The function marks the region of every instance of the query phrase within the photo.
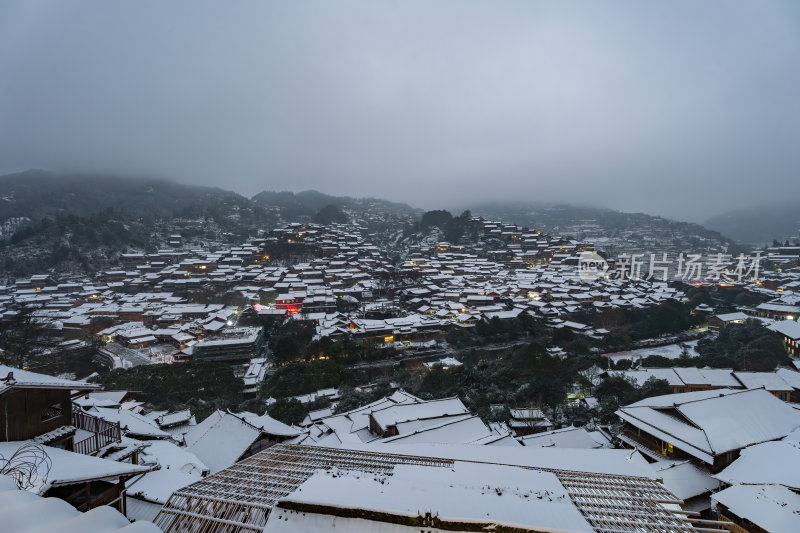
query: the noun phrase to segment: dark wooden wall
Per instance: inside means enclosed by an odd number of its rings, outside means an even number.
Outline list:
[[[27,440],[65,425],[71,425],[71,403],[69,390],[47,389],[16,389],[0,396],[0,441],[16,441]],[[43,411],[55,404],[61,408],[61,415],[48,420],[43,420]]]

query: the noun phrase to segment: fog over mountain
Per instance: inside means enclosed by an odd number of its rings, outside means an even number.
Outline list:
[[[758,205],[751,207],[723,213],[710,218],[704,224],[707,228],[715,230],[734,238],[739,242],[755,244],[769,244],[776,240],[782,243],[788,242],[793,243],[800,241],[800,212],[795,201],[791,203],[777,202],[770,205]]]
[[[229,188],[249,197],[263,190],[317,190],[336,195],[384,198],[425,208],[514,200],[589,204],[701,222],[717,214],[748,206],[756,192],[790,200],[800,198],[799,159],[800,4],[794,1],[554,2],[348,2],[208,2],[204,1],[52,2],[14,0],[0,3],[0,174],[39,167],[54,171],[95,171],[158,176],[193,184]]]

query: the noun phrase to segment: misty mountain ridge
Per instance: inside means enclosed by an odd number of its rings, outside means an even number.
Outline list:
[[[516,201],[508,203],[495,202],[473,206],[471,210],[473,214],[510,223],[529,227],[549,233],[565,235],[580,239],[592,240],[597,238],[630,234],[634,237],[645,228],[664,238],[690,236],[715,241],[733,246],[735,242],[728,236],[695,223],[671,220],[663,217],[644,213],[632,213],[619,211],[608,208],[559,203],[527,202]]]
[[[168,235],[178,233],[198,246],[215,246],[222,242],[232,245],[286,222],[322,220],[348,220],[338,209],[358,215],[369,213],[400,213],[402,218],[415,218],[422,212],[406,205],[380,200],[330,196],[317,191],[291,192],[264,192],[251,199],[235,192],[219,188],[189,185],[159,178],[71,172],[65,173],[31,170],[0,177],[0,272],[20,276],[52,269],[62,272],[86,272],[113,267],[120,253],[135,251],[153,252],[168,246]]]
[[[414,208],[404,203],[399,203],[377,198],[355,198],[348,196],[333,196],[314,190],[308,190],[296,193],[291,191],[270,191],[266,190],[253,196],[252,200],[261,206],[274,206],[280,208],[283,218],[289,220],[302,216],[312,217],[324,208],[330,206],[343,207],[357,210],[369,207],[373,207],[386,212],[421,214],[422,210]]]
[[[166,179],[133,176],[48,172],[37,169],[0,177],[0,222],[10,217],[26,217],[36,220],[61,213],[82,216],[110,209],[135,216],[171,217],[213,213],[223,216],[230,210],[255,212],[255,218],[273,221],[276,214],[286,222],[311,219],[322,209],[330,205],[356,211],[368,208],[422,216],[423,210],[402,203],[381,199],[331,195],[314,190],[298,192],[265,190],[249,198],[238,193],[220,188],[184,184]],[[549,231],[566,229],[580,223],[595,224],[611,230],[653,222],[675,224],[701,232],[708,232],[707,228],[697,224],[675,221],[643,213],[627,213],[600,206],[575,205],[566,203],[514,201],[492,202],[466,207],[475,215]],[[712,232],[715,239],[722,236]]]
[[[36,170],[0,176],[0,221],[10,217],[22,216],[37,220],[63,213],[83,216],[111,209],[118,212],[141,216],[170,217],[188,209],[204,209],[223,206],[243,208],[250,207],[250,200],[236,193],[218,188],[187,185],[164,179],[130,176],[75,173],[56,173]]]
[[[241,243],[248,237],[287,222],[303,222],[327,219],[319,214],[335,215],[330,220],[346,220],[353,214],[356,220],[371,220],[371,231],[386,235],[395,232],[398,238],[423,216],[423,210],[404,204],[381,199],[330,195],[314,190],[291,192],[264,191],[251,198],[221,188],[187,185],[164,179],[72,173],[57,173],[33,170],[0,177],[0,223],[20,217],[30,219],[28,223],[0,237],[4,258],[0,269],[17,275],[52,268],[67,261],[79,270],[91,270],[110,267],[119,253],[133,250],[150,251],[165,247],[169,233],[180,233],[200,247],[215,242]],[[705,240],[728,244],[730,239],[696,224],[673,221],[641,213],[625,213],[606,208],[535,202],[512,201],[471,206],[472,215],[580,239],[601,241],[608,237],[635,245],[646,245],[636,239],[643,229],[659,238],[695,244]]]
[[[423,213],[405,204],[372,198],[357,199],[347,196],[332,196],[313,190],[296,193],[289,191],[278,192],[266,190],[250,198],[235,192],[216,187],[189,185],[162,178],[84,173],[59,173],[40,170],[30,170],[0,177],[0,222],[11,217],[26,217],[36,220],[61,213],[86,215],[109,209],[140,216],[174,217],[186,211],[202,211],[223,207],[252,210],[268,207],[278,208],[284,219],[291,221],[299,217],[312,217],[327,205],[354,209],[373,207],[392,212]]]
[[[120,253],[131,251],[153,251],[166,246],[169,233],[181,233],[200,242],[236,241],[247,237],[254,228],[273,226],[279,219],[272,213],[239,194],[217,188],[185,185],[162,179],[75,173],[55,173],[40,171],[28,171],[0,177],[0,224],[9,220],[25,220],[10,231],[0,234],[0,271],[17,277],[52,269],[62,272],[88,272],[114,266]]]
[[[732,211],[713,216],[704,223],[705,226],[730,236],[738,241],[759,246],[771,244],[773,240],[796,242],[800,237],[800,211],[796,202],[783,204],[767,205]]]

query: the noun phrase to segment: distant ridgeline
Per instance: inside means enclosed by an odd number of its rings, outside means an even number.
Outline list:
[[[747,252],[749,249],[740,249],[733,240],[722,234],[695,223],[681,222],[641,213],[627,213],[603,208],[557,204],[541,204],[514,203],[510,204],[486,204],[473,207],[471,213],[492,219],[525,226],[548,233],[594,242],[607,242],[609,246],[620,250],[640,247],[646,251],[648,241],[668,242],[675,247],[688,250],[712,246],[727,246],[730,253]]]
[[[740,242],[752,244],[758,246],[766,245],[777,241],[784,245],[788,240],[791,245],[800,241],[800,211],[796,202],[792,204],[764,206],[733,211],[712,217],[705,222],[706,226],[730,236]]]
[[[419,212],[406,205],[380,200],[329,196],[315,191],[297,192],[263,192],[250,199],[231,191],[216,188],[185,185],[161,179],[138,177],[56,173],[32,170],[0,177],[0,275],[22,276],[55,268],[63,272],[89,272],[115,265],[120,253],[128,251],[151,251],[171,247],[170,235],[181,234],[183,245],[209,246],[238,243],[285,222],[317,220],[321,223],[347,222],[351,220],[372,227],[376,222],[370,213],[384,213],[415,220]],[[398,225],[393,219],[388,225]]]
[[[597,243],[608,252],[618,252],[638,247],[646,250],[648,243],[668,243],[676,249],[727,248],[731,254],[740,251],[729,239],[702,226],[641,214],[624,213],[605,209],[559,205],[505,204],[483,205],[455,216],[446,211],[423,211],[404,204],[371,198],[334,197],[313,190],[298,193],[265,191],[250,198],[219,188],[192,186],[155,178],[56,173],[34,170],[0,177],[0,276],[23,276],[55,269],[59,272],[85,273],[117,265],[120,252],[151,252],[176,246],[173,235],[180,234],[179,246],[186,248],[237,244],[287,222],[352,223],[367,231],[375,241],[400,258],[405,250],[422,240],[460,241],[477,239],[470,220],[471,214],[525,226],[544,232]]]
[[[166,246],[169,234],[178,232],[213,240],[224,234],[247,234],[253,226],[274,224],[276,217],[250,200],[235,193],[215,188],[189,186],[163,180],[145,178],[51,173],[40,171],[28,171],[0,177],[0,223],[25,217],[30,222],[0,236],[0,272],[10,275],[24,275],[57,267],[61,271],[82,272],[105,268],[115,263],[119,253],[128,250],[153,250]]]
[[[422,211],[401,203],[396,203],[381,199],[369,198],[358,199],[350,197],[339,197],[327,195],[316,191],[311,190],[298,193],[286,191],[280,192],[264,191],[255,195],[252,200],[257,204],[266,207],[272,207],[278,209],[283,219],[287,221],[294,221],[304,217],[313,217],[327,207],[333,206],[345,211],[365,212],[370,210],[381,211],[388,213],[420,215]]]

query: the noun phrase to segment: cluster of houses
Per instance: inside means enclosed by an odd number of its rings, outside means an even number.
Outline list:
[[[761,323],[768,329],[779,335],[783,340],[789,355],[796,360],[800,357],[800,294],[792,291],[780,295],[769,301],[754,307],[742,307],[739,311],[715,315],[708,317],[708,328],[710,332],[718,334],[729,325],[743,323],[750,319]],[[781,310],[777,313],[775,309]]]
[[[800,458],[800,374],[789,369],[760,373],[724,369],[640,368],[619,374],[641,384],[651,378],[667,380],[674,394],[646,399],[619,409],[619,432],[603,427],[562,427],[538,408],[512,409],[507,423],[486,423],[456,398],[424,400],[402,390],[350,411],[337,410],[338,391],[331,389],[296,398],[304,404],[326,396],[332,406],[309,413],[302,423],[292,427],[261,413],[218,411],[198,422],[190,411],[150,411],[129,391],[102,391],[97,385],[0,365],[0,521],[15,530],[174,532],[261,531],[519,531],[680,532],[703,531],[800,531],[800,477],[795,466]],[[480,239],[471,245],[427,240],[409,249],[399,264],[390,260],[391,249],[370,244],[363,227],[291,223],[245,245],[215,250],[185,250],[179,234],[169,238],[174,249],[121,256],[121,269],[65,282],[42,274],[0,288],[0,320],[11,320],[24,304],[54,339],[53,352],[101,344],[95,356],[112,368],[204,358],[240,365],[247,390],[254,390],[266,374],[264,329],[251,325],[262,320],[310,321],[317,335],[404,349],[435,347],[447,332],[489,320],[510,320],[527,313],[553,329],[565,328],[598,339],[609,332],[568,319],[579,307],[641,309],[670,300],[687,301],[684,292],[662,281],[580,278],[576,269],[580,252],[593,249],[583,242],[551,237],[526,228],[476,219]],[[756,316],[782,336],[794,356],[800,346],[800,274],[784,267],[756,283],[739,284],[768,302],[738,312],[711,316],[708,327],[717,330]],[[441,366],[458,366],[457,359],[444,359]]]
[[[786,368],[781,368],[773,372],[761,372],[735,371],[731,369],[683,367],[663,368],[650,368],[640,367],[632,370],[620,371],[611,370],[603,372],[600,376],[607,375],[621,376],[640,386],[650,379],[662,380],[666,381],[674,393],[694,392],[721,389],[751,389],[762,388],[783,401],[796,403],[800,403],[800,372]]]
[[[172,249],[150,254],[122,254],[120,270],[102,272],[93,279],[57,280],[48,275],[35,275],[0,288],[0,322],[14,319],[22,305],[30,310],[48,334],[52,352],[74,349],[93,350],[92,337],[103,341],[95,357],[110,368],[209,357],[237,364],[262,354],[263,338],[238,326],[243,317],[252,325],[268,319],[311,321],[318,335],[403,348],[429,347],[453,329],[473,327],[479,320],[512,319],[524,312],[540,318],[553,328],[567,328],[598,339],[609,332],[563,318],[587,303],[600,308],[643,308],[671,299],[685,299],[684,293],[662,282],[601,279],[590,281],[581,280],[576,270],[578,255],[588,248],[585,244],[552,237],[528,229],[480,220],[482,240],[470,246],[438,242],[414,246],[402,264],[391,264],[389,251],[370,244],[357,226],[292,224],[243,245],[215,251]],[[283,260],[269,256],[277,249]]]
[[[665,486],[686,502],[685,510],[704,511],[712,507],[716,516],[731,520],[749,531],[790,531],[797,528],[800,521],[797,511],[800,507],[800,477],[794,467],[800,458],[800,411],[797,406],[782,402],[768,391],[760,388],[743,390],[723,389],[690,392],[650,398],[621,408],[618,414],[623,423],[619,437],[625,444],[639,452],[653,469],[663,473]],[[769,450],[779,450],[771,456]]]
[[[243,317],[253,326],[268,320],[301,320],[313,323],[317,337],[343,338],[402,349],[434,347],[453,329],[472,327],[481,320],[512,319],[527,313],[551,328],[565,328],[598,340],[609,331],[569,319],[569,315],[582,307],[635,309],[658,305],[667,300],[686,301],[685,293],[665,281],[620,279],[610,275],[591,280],[580,278],[577,266],[580,253],[593,249],[591,244],[546,235],[527,228],[476,218],[477,240],[465,245],[426,240],[404,249],[404,261],[393,264],[390,244],[372,245],[366,228],[355,225],[288,224],[244,245],[212,250],[184,249],[179,234],[172,239],[176,247],[151,254],[136,253],[122,254],[120,270],[102,272],[93,279],[56,280],[50,275],[36,275],[0,288],[0,322],[12,319],[20,306],[28,306],[51,335],[51,351],[94,349],[88,339],[99,337],[104,345],[94,356],[108,367],[124,367],[205,357],[241,364],[262,354],[263,338],[238,326]],[[766,273],[759,282],[738,283],[757,296],[770,298],[766,303],[740,311],[748,316],[779,322],[800,317],[800,274],[790,269]],[[798,355],[800,331],[787,323],[774,326],[786,339],[791,353]],[[709,317],[709,328],[714,331],[747,318],[737,312]],[[720,290],[738,285],[720,282]]]
[[[126,391],[102,391],[100,385],[54,377],[0,365],[0,473],[10,476],[16,483],[39,496],[60,498],[79,511],[89,511],[101,506],[111,506],[129,518],[143,520],[153,519],[172,492],[233,464],[240,459],[280,442],[298,438],[303,432],[263,415],[217,411],[198,424],[189,410],[173,412],[144,410],[133,394]]]
[[[457,397],[426,401],[401,390],[360,408],[338,412],[338,391],[332,388],[299,398],[303,402],[327,396],[332,406],[312,413],[298,426],[286,425],[262,413],[216,411],[199,423],[189,411],[150,411],[128,391],[102,391],[97,385],[1,366],[0,375],[0,514],[14,512],[21,531],[32,530],[42,519],[23,514],[16,506],[68,505],[50,521],[67,531],[76,524],[99,522],[94,531],[117,531],[133,519],[137,531],[325,531],[335,528],[357,531],[470,531],[475,527],[514,531],[796,531],[800,524],[800,476],[795,466],[800,458],[800,408],[756,383],[732,388],[747,381],[748,373],[704,371],[710,388],[650,398],[619,408],[619,432],[600,427],[556,428],[539,409],[515,409],[509,423],[486,423],[472,414]],[[800,392],[800,375],[784,375],[794,394]]]

